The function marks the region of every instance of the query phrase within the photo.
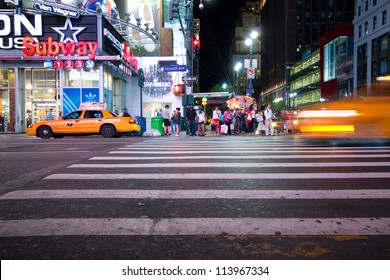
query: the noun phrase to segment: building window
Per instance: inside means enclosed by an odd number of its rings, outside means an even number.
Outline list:
[[[365,33],[367,36],[368,32],[368,22],[365,22]]]
[[[361,6],[358,6],[358,16],[362,15],[361,14]]]
[[[373,0],[373,5],[374,7],[377,3],[377,0]]]
[[[360,38],[362,35],[362,26],[359,26],[358,29],[358,37]]]
[[[378,40],[380,40],[379,47],[379,52],[387,51],[388,47],[388,36],[383,36]]]
[[[379,61],[379,74],[380,76],[385,75],[389,74],[388,73],[388,58],[384,58]]]
[[[382,25],[385,25],[387,22],[387,10],[386,10],[382,12]]]
[[[377,16],[373,17],[373,30],[376,30],[377,26]]]
[[[365,11],[368,11],[368,0],[365,0]]]

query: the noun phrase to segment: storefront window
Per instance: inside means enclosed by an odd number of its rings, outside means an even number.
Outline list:
[[[65,87],[87,88],[98,88],[99,86],[99,72],[92,69],[92,70],[87,71],[76,69],[72,69],[72,70],[65,72]]]
[[[54,118],[59,118],[61,114],[60,109],[59,79],[59,71],[54,69],[26,69],[24,73],[25,79],[25,110],[26,126],[33,122],[44,121],[49,112],[52,112]]]
[[[13,132],[14,130],[15,121],[14,117],[15,115],[14,109],[11,109],[10,104],[15,97],[14,80],[14,69],[0,69],[0,132]]]

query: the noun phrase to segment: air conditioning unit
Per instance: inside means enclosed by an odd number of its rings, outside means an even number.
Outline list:
[[[13,8],[16,6],[18,6],[18,4],[19,0],[4,0],[4,4],[5,3],[9,6]]]

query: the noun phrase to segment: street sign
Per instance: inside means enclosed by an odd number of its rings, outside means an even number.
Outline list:
[[[255,77],[255,73],[254,68],[248,68],[247,71],[247,79],[254,79]]]
[[[193,91],[192,93],[192,87],[190,86],[186,86],[186,95],[192,95]]]
[[[187,66],[185,65],[166,65],[168,66],[164,66],[164,72],[183,72],[187,70]]]
[[[188,82],[188,81],[192,82],[196,82],[197,80],[197,76],[184,76],[186,77],[182,77],[182,81],[184,82]]]

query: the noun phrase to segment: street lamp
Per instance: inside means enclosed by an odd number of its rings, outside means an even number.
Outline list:
[[[242,63],[240,62],[238,62],[235,67],[235,71],[237,72],[236,85],[236,95],[238,95],[239,89],[239,71],[242,66]]]
[[[227,84],[225,82],[222,86],[222,87],[224,91],[227,87]]]
[[[258,32],[254,31],[252,31],[249,38],[246,39],[245,44],[250,47],[249,51],[250,59],[250,64],[249,69],[250,67],[253,71],[252,67],[252,63],[253,47],[253,40],[255,40],[258,36]],[[248,86],[250,94],[248,95],[251,96],[252,96],[252,91],[253,93],[252,86],[252,78],[249,78],[249,82]]]

